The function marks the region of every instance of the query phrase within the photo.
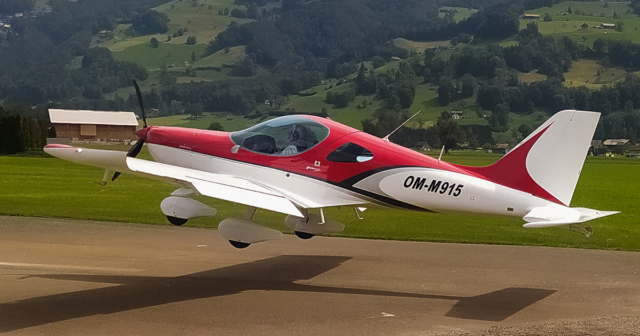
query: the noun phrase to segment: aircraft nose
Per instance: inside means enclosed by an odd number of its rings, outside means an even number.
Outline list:
[[[147,133],[150,127],[146,127],[141,129],[140,129],[135,132],[139,139],[146,140]]]

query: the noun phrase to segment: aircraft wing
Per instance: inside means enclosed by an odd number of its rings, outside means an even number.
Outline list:
[[[126,164],[131,171],[144,174],[181,181],[189,184],[202,195],[269,210],[291,215],[298,217],[304,217],[294,203],[280,192],[273,190],[245,179],[232,176],[212,173],[186,168],[150,161],[127,157]]]
[[[304,217],[296,205],[306,207],[304,202],[293,200],[290,196],[286,196],[280,192],[243,178],[207,172],[171,165],[156,162],[128,157],[126,152],[118,151],[79,148],[65,145],[47,145],[44,150],[51,155],[76,163],[102,168],[112,171],[129,172],[134,174],[170,182],[177,182],[182,185],[187,184],[202,195],[286,214],[298,217]]]

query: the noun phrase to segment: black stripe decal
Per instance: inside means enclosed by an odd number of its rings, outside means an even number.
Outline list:
[[[162,146],[216,158],[226,160],[272,169],[294,174],[324,182],[340,188],[348,190],[377,201],[383,205],[415,211],[427,212],[431,212],[435,213],[435,211],[416,206],[396,199],[374,193],[352,186],[362,180],[377,173],[388,170],[400,168],[428,168],[423,166],[401,165],[389,166],[373,169],[356,175],[339,182],[334,182],[330,180],[317,177],[300,173],[295,171],[267,166],[226,157],[221,157],[170,146],[154,144],[153,145]]]

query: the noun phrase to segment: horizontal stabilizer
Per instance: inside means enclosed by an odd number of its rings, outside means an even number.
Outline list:
[[[558,205],[552,204],[542,207],[538,207],[533,209],[522,218],[529,223],[522,225],[526,228],[539,228],[559,226],[584,222],[618,213],[620,211],[602,211],[585,208],[573,208],[565,207]]]

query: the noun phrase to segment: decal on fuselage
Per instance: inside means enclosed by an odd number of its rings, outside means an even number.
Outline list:
[[[435,179],[430,181],[426,178],[410,175],[405,180],[403,184],[404,188],[411,188],[417,190],[424,190],[430,192],[449,195],[457,197],[461,194],[464,185],[460,184],[452,183],[446,181],[436,180]]]

